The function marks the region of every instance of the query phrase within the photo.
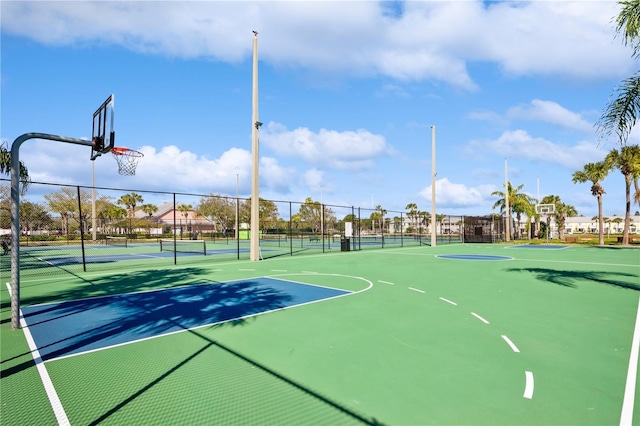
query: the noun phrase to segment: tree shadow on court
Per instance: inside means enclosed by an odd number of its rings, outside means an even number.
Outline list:
[[[576,288],[580,282],[589,281],[632,290],[640,291],[640,284],[634,284],[640,281],[640,277],[636,274],[621,272],[574,271],[550,269],[548,268],[508,268],[506,272],[520,272],[529,273],[539,280],[570,288]]]
[[[23,313],[33,335],[40,337],[37,343],[41,358],[45,360],[113,344],[121,340],[136,340],[145,336],[155,336],[178,330],[219,323],[223,326],[239,326],[247,324],[251,315],[283,307],[291,300],[290,295],[268,287],[257,286],[250,280],[227,283],[221,283],[201,275],[207,275],[211,272],[200,268],[182,268],[144,271],[112,275],[95,279],[76,286],[43,296],[24,299]],[[6,377],[34,365],[31,352],[21,354],[12,354],[2,360],[0,364],[12,365],[0,371],[0,377]],[[89,329],[78,328],[78,321],[94,320],[97,326]],[[65,336],[60,328],[82,330]],[[16,359],[27,356],[24,362],[14,366]],[[82,314],[90,311],[94,312],[93,317],[88,318]]]
[[[229,357],[238,365],[246,364],[249,368],[241,369],[247,373],[250,377],[237,377],[226,374],[218,380],[213,380],[211,386],[220,387],[219,392],[224,393],[228,384],[224,381],[250,381],[247,385],[247,394],[257,390],[257,395],[264,395],[285,406],[294,405],[303,398],[311,398],[316,402],[311,408],[308,404],[304,404],[295,410],[287,410],[294,417],[287,423],[296,424],[301,424],[311,419],[322,424],[343,423],[346,417],[349,421],[374,426],[381,426],[385,424],[374,418],[369,418],[291,378],[229,347],[200,333],[196,330],[187,330],[192,334],[203,340],[204,346],[185,358],[98,417],[88,424],[97,426],[137,399],[205,352],[216,350],[224,356],[214,356],[222,364],[217,368],[215,364],[210,366],[212,371],[223,370],[230,367],[224,359]],[[252,419],[261,418],[269,424],[269,419],[263,417],[277,408],[270,405],[268,412],[259,412],[264,408],[260,403],[248,405],[230,406],[223,405],[218,407],[226,412],[224,417],[230,417],[232,411],[235,419],[241,418]],[[282,390],[287,389],[286,393],[279,392],[275,393],[260,391],[261,385],[270,390],[274,389],[273,380],[278,383],[278,387]],[[192,418],[198,418],[197,413],[191,413]],[[256,375],[256,371],[263,373],[260,378]],[[288,397],[293,400],[283,402]],[[213,422],[208,417],[206,423]],[[242,399],[253,397],[247,395]],[[295,395],[289,392],[293,390]],[[247,423],[243,421],[238,424]]]

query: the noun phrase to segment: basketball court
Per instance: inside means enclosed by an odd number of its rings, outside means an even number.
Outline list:
[[[187,266],[114,261],[119,267],[95,273],[24,277],[22,284],[22,330],[10,330],[9,286],[3,285],[0,295],[1,309],[3,424],[200,424],[614,424],[639,415],[635,396],[638,341],[634,343],[640,286],[640,250],[572,246],[561,250],[515,249],[512,245],[462,244],[277,257],[261,261],[206,262],[207,256]]]

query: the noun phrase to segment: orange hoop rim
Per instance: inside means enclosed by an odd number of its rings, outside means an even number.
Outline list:
[[[121,147],[113,147],[110,152],[115,155],[127,156],[138,157],[142,157],[145,155],[144,154],[138,151],[129,148]]]

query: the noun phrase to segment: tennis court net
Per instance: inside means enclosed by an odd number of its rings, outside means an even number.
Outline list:
[[[174,252],[189,253],[202,254],[206,256],[206,240],[183,240],[163,239],[159,239],[160,247],[160,251],[167,251]]]
[[[123,247],[127,247],[128,242],[127,237],[121,236],[106,236],[105,239],[105,243],[106,245]]]

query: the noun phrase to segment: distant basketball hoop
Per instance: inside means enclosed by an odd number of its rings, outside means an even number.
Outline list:
[[[138,151],[132,149],[120,147],[113,147],[110,152],[112,153],[118,164],[118,173],[121,175],[131,176],[135,175],[135,171],[138,163],[140,159],[145,155]]]

